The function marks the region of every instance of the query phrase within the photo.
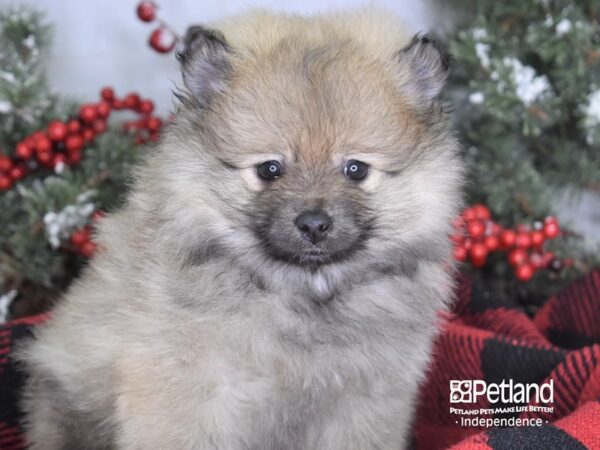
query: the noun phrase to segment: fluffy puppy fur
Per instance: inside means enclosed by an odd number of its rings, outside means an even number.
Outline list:
[[[219,24],[216,29],[190,28],[180,55],[184,80],[176,121],[165,130],[162,142],[139,169],[125,208],[101,222],[97,238],[101,250],[20,356],[29,372],[24,401],[27,435],[33,449],[397,449],[407,445],[417,390],[427,365],[438,312],[444,309],[451,290],[450,223],[459,206],[462,168],[455,139],[447,132],[439,97],[447,76],[448,60],[428,38],[407,36],[404,26],[389,14],[364,11],[307,18],[252,12]],[[303,211],[324,211],[332,221],[315,244],[294,223]],[[281,177],[269,182],[258,177],[257,165],[275,160],[282,169]],[[360,181],[345,176],[344,167],[350,159],[368,164],[368,175]]]

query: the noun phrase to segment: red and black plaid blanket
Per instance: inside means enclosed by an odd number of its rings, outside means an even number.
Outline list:
[[[420,450],[451,448],[462,450],[525,450],[583,449],[600,450],[600,271],[596,271],[571,286],[564,292],[548,300],[532,319],[517,306],[479,289],[469,281],[461,281],[453,312],[446,317],[443,331],[435,347],[434,360],[422,392],[414,436],[414,447]],[[17,450],[25,448],[19,421],[21,417],[17,401],[24,376],[11,361],[11,350],[15,342],[31,334],[31,328],[44,319],[43,315],[11,322],[0,326],[0,449]],[[553,403],[542,404],[531,399],[526,403],[505,399],[492,404],[483,394],[473,403],[450,403],[450,381],[470,383],[474,381],[499,384],[508,380],[517,383],[553,384]],[[476,426],[461,424],[464,418],[487,420],[539,419],[542,425],[501,427],[488,427],[486,421]],[[462,414],[451,412],[450,408],[458,410],[481,414]]]
[[[571,449],[600,449],[600,271],[595,271],[572,285],[560,294],[548,300],[531,320],[520,307],[479,289],[467,280],[461,283],[453,311],[448,317],[435,348],[435,356],[426,383],[421,390],[421,399],[415,431],[416,449],[441,449],[451,447],[458,450]],[[477,380],[498,384],[504,380],[522,384],[533,383],[540,385],[553,381],[553,403],[541,404],[530,399],[529,403],[502,401],[491,404],[484,395],[475,403],[450,403],[450,380],[464,381]],[[460,420],[473,417],[487,419],[540,419],[541,425],[510,427],[464,426]],[[492,413],[472,415],[451,413],[450,408],[476,412],[482,408]]]

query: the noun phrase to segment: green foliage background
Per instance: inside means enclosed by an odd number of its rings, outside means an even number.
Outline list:
[[[67,286],[78,273],[85,260],[73,252],[67,238],[62,240],[58,248],[53,248],[49,243],[44,217],[48,212],[59,212],[70,206],[81,204],[83,200],[97,208],[108,210],[118,207],[122,201],[132,165],[139,157],[140,149],[135,145],[131,136],[123,132],[120,124],[116,124],[85,149],[82,163],[58,174],[50,168],[30,166],[30,174],[9,191],[0,193],[0,295],[15,290],[18,294],[15,315],[21,315],[44,309]],[[51,28],[40,11],[22,7],[12,7],[0,11],[0,104],[5,105],[0,114],[0,153],[13,157],[16,144],[28,135],[45,128],[51,120],[66,120],[77,115],[78,105],[73,101],[60,98],[49,89],[45,75],[44,61],[51,42]],[[74,230],[65,229],[65,235]]]
[[[472,168],[472,182],[469,189],[469,201],[487,204],[494,218],[504,225],[530,224],[556,212],[556,197],[566,191],[576,201],[581,190],[600,191],[600,122],[588,113],[591,97],[600,90],[600,2],[596,0],[571,1],[561,0],[506,1],[482,0],[478,1],[454,1],[461,19],[448,45],[454,60],[449,99],[454,108],[454,122],[465,147],[465,154]],[[559,273],[540,272],[530,283],[518,283],[502,258],[494,258],[476,275],[489,290],[501,295],[517,296],[526,304],[538,304],[543,298],[597,263],[597,248],[585,248],[581,237],[569,233],[549,246],[561,258],[573,258],[574,266]]]

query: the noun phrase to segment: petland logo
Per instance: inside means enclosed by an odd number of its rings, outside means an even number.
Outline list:
[[[511,380],[504,380],[500,383],[487,383],[483,380],[450,380],[450,414],[455,416],[455,424],[465,427],[498,427],[541,426],[549,421],[541,417],[554,413],[554,406],[549,406],[548,403],[553,403],[554,395],[554,385],[553,380],[543,384],[529,383],[515,383]],[[477,406],[482,404],[486,407]]]
[[[487,383],[483,380],[450,380],[450,403],[477,403],[484,396],[491,405],[500,402],[514,404],[526,404],[532,402],[536,404],[549,403],[553,403],[554,384],[552,380],[545,384],[529,383],[525,384],[521,383],[513,383],[513,380],[504,380],[500,383]]]

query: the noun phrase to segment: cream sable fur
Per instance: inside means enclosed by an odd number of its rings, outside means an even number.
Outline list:
[[[398,449],[407,446],[417,392],[428,363],[438,315],[448,304],[451,289],[450,224],[460,205],[463,170],[456,141],[447,130],[440,99],[449,68],[446,56],[425,36],[412,37],[392,14],[366,10],[303,18],[254,11],[209,27],[191,27],[179,56],[185,85],[177,94],[181,102],[174,123],[166,128],[162,141],[139,168],[125,207],[100,222],[97,239],[101,250],[20,355],[29,373],[24,400],[27,434],[32,450],[85,449]]]

